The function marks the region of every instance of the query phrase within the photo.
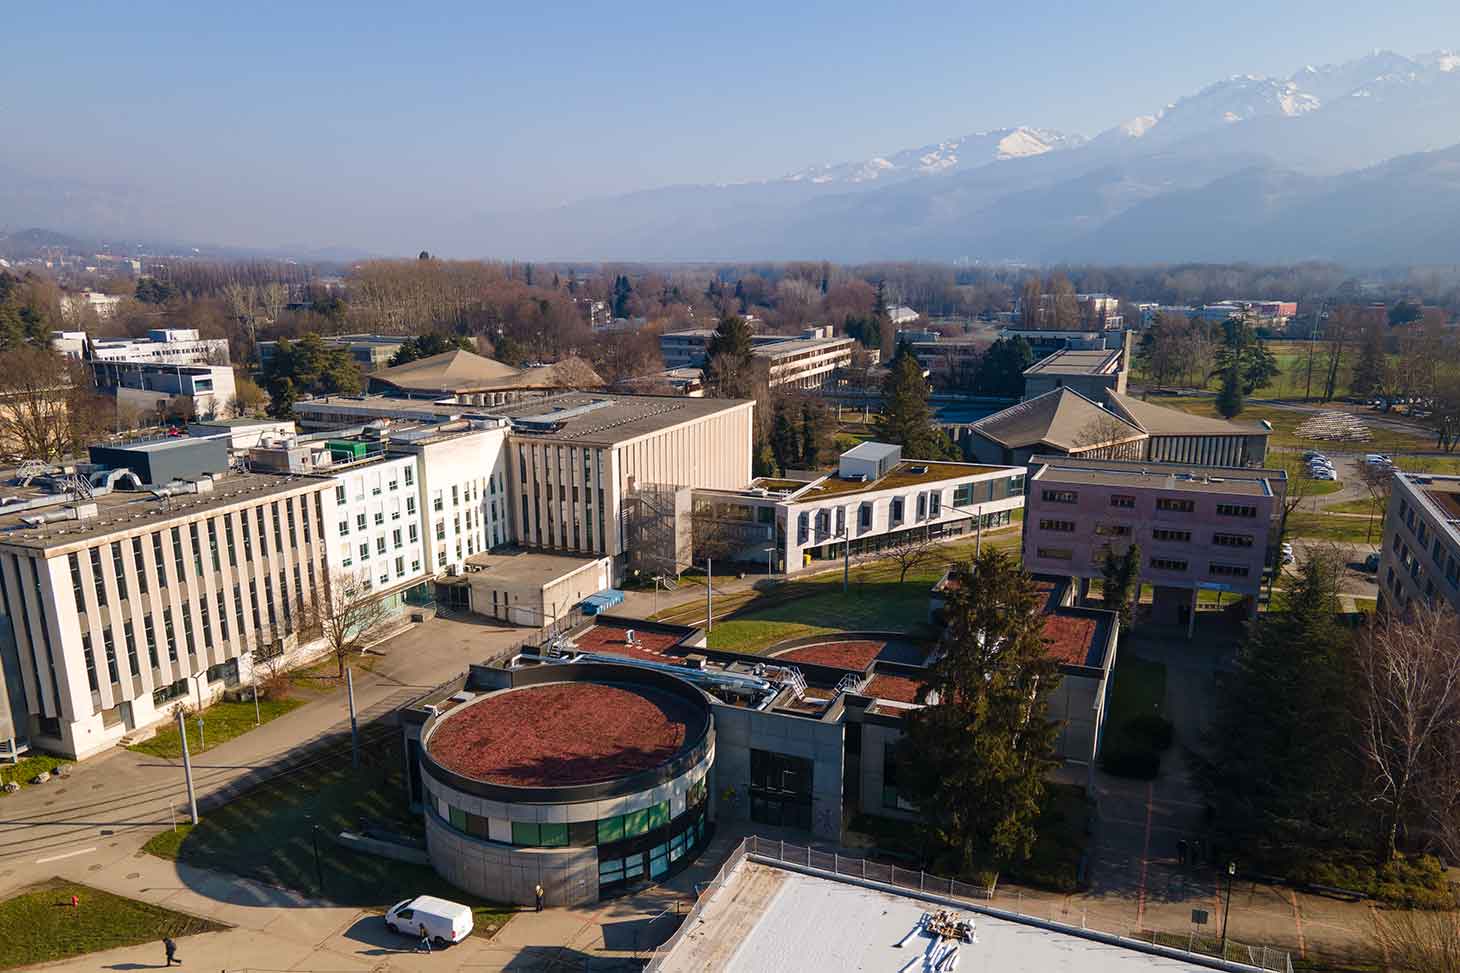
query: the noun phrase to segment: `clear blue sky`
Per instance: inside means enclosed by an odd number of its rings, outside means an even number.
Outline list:
[[[33,173],[170,192],[196,226],[217,226],[209,240],[255,244],[309,240],[379,247],[398,222],[569,200],[667,184],[769,177],[815,163],[861,158],[981,129],[1027,124],[1091,134],[1234,73],[1287,75],[1304,64],[1345,60],[1381,46],[1409,54],[1460,44],[1460,2],[1437,0],[1335,5],[1331,0],[1229,0],[1220,4],[1137,0],[944,4],[828,2],[676,3],[270,2],[106,2],[8,3],[0,45],[0,161]],[[309,221],[311,233],[289,230],[291,219]]]

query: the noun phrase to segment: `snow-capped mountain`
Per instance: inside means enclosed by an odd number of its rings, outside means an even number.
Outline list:
[[[1452,80],[1460,66],[1460,56],[1448,51],[1436,51],[1410,58],[1390,51],[1376,51],[1365,57],[1335,65],[1307,66],[1286,79],[1241,75],[1214,83],[1196,94],[1181,99],[1153,115],[1139,116],[1098,136],[1104,140],[1155,135],[1163,139],[1185,137],[1219,125],[1272,117],[1296,117],[1342,105],[1346,99],[1403,97],[1411,88]]]
[[[836,184],[859,184],[877,181],[886,182],[923,175],[939,174],[983,165],[992,162],[1021,159],[1080,146],[1085,138],[1050,130],[1020,126],[986,132],[981,132],[901,151],[886,157],[879,156],[864,161],[814,166],[783,177],[783,182],[803,182],[817,185]]]
[[[1381,50],[1347,62],[1302,68],[1287,77],[1237,76],[1213,83],[1158,110],[1142,113],[1091,138],[1027,125],[986,131],[851,162],[816,166],[778,178],[754,178],[714,185],[695,182],[585,200],[551,208],[487,214],[462,213],[433,227],[435,247],[455,254],[509,253],[521,259],[688,260],[822,259],[845,260],[925,259],[1178,261],[1194,259],[1341,259],[1358,263],[1419,262],[1460,263],[1460,124],[1460,54],[1443,50],[1411,57]],[[7,172],[0,145],[0,210],[10,225],[43,225],[78,235],[200,237],[200,228],[175,225],[182,207],[157,205],[155,193],[86,187]]]

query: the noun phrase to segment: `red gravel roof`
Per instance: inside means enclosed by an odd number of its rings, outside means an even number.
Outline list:
[[[1043,636],[1051,656],[1063,663],[1094,666],[1099,664],[1098,647],[1093,644],[1099,625],[1095,618],[1074,615],[1052,614],[1044,617]]]
[[[683,635],[634,629],[636,645],[630,646],[626,638],[629,627],[597,624],[575,637],[574,641],[580,650],[584,652],[609,654],[658,662],[678,662],[684,655],[683,651],[673,651]]]
[[[683,747],[689,727],[698,721],[690,706],[671,697],[613,685],[576,682],[543,684],[504,692],[464,707],[445,717],[429,738],[428,750],[437,762],[459,775],[494,784],[537,787],[585,784],[611,780],[661,765]]]
[[[820,665],[865,671],[887,645],[886,641],[858,640],[830,641],[791,649],[774,656],[779,661]]]
[[[927,684],[922,680],[899,676],[880,674],[873,677],[862,695],[905,703],[920,703]]]

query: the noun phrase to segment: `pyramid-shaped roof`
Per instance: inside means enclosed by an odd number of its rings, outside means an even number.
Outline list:
[[[442,353],[372,373],[370,378],[402,388],[417,390],[450,390],[479,388],[514,378],[520,374],[519,370],[505,364],[462,349],[454,349]]]
[[[1044,445],[1068,452],[1141,440],[1146,434],[1142,429],[1122,416],[1106,409],[1068,387],[1059,387],[977,421],[973,426],[981,435],[1009,449],[1015,449]]]

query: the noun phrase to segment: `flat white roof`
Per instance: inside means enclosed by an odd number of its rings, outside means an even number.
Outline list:
[[[902,947],[896,946],[917,924],[924,913],[938,910],[932,903],[747,861],[741,861],[665,960],[661,973],[781,973],[788,970],[798,973],[894,973],[906,969],[920,973],[931,967],[925,960],[931,940],[920,933]],[[1204,973],[1212,967],[1150,954],[1036,926],[964,912],[975,924],[976,944],[959,944],[958,973]]]

